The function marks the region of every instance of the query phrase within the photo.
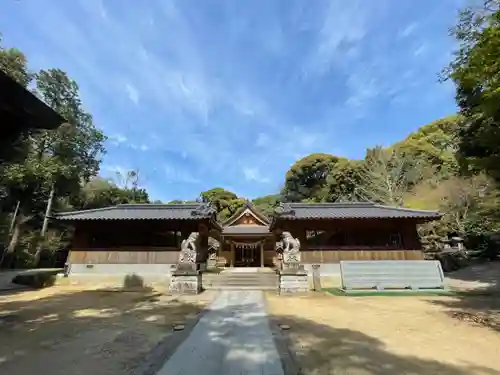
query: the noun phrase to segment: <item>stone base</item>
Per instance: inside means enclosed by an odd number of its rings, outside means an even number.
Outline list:
[[[169,288],[169,292],[175,294],[197,294],[201,293],[202,289],[202,277],[200,271],[174,271],[172,274]]]
[[[288,272],[288,271],[292,272],[299,271],[304,271],[304,265],[298,262],[284,262],[282,268],[284,272]]]
[[[285,269],[280,272],[279,279],[279,293],[282,294],[301,293],[305,293],[309,291],[308,282],[308,276],[307,272],[301,269]]]

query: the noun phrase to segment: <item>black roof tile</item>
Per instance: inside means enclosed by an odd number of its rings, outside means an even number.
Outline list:
[[[440,212],[385,206],[372,203],[357,202],[353,203],[284,203],[275,209],[274,220],[285,219],[342,219],[385,218],[404,218],[427,219],[439,219],[441,216]]]
[[[207,218],[215,218],[215,211],[210,205],[197,203],[195,204],[121,204],[114,206],[104,208],[58,213],[53,215],[54,219],[71,221],[78,220],[155,220],[159,219],[182,220],[193,220]]]

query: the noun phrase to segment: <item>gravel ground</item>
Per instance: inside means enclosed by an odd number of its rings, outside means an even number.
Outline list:
[[[193,321],[214,298],[215,293],[207,292],[197,296],[187,296],[177,297],[165,295],[152,291],[130,292],[90,290],[67,286],[69,287],[53,287],[37,291],[26,291],[0,296],[0,374],[29,375],[40,373],[41,369],[47,374],[56,375],[62,374],[123,375],[144,373],[155,368],[153,363],[145,363],[150,361],[162,362],[176,347],[171,344],[179,341],[178,335],[185,335],[189,332],[179,333],[172,331],[172,325],[178,322]]]
[[[454,318],[450,313],[456,311],[459,301],[449,297],[335,297],[322,293],[312,293],[306,296],[290,297],[267,294],[267,304],[273,325],[285,324],[291,327],[285,332],[290,350],[303,374],[384,375],[422,374],[429,375],[500,375],[500,334],[495,330],[475,323]]]

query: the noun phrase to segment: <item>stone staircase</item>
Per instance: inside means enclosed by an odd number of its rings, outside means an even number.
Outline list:
[[[218,274],[206,272],[202,276],[202,284],[204,289],[209,290],[278,290],[278,276],[272,269],[240,269],[237,268],[225,270]]]

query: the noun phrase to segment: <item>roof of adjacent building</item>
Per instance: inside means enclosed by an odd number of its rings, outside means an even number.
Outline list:
[[[85,220],[179,220],[215,219],[215,210],[209,204],[203,204],[198,203],[194,204],[121,204],[114,206],[103,208],[85,210],[59,213],[54,214],[53,218],[60,220],[76,221]]]
[[[273,217],[273,221],[281,219],[295,220],[300,219],[387,219],[391,218],[412,219],[439,219],[442,215],[436,211],[419,210],[381,205],[373,203],[357,202],[352,203],[284,203],[275,209],[275,214]]]
[[[0,111],[2,114],[2,131],[23,130],[27,128],[46,129],[52,129],[56,128],[66,121],[64,118],[7,74],[0,69]]]

